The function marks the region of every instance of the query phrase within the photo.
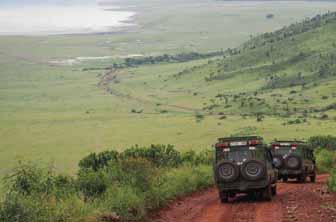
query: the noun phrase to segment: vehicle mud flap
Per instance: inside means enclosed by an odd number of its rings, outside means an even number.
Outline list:
[[[228,203],[229,201],[229,194],[228,193],[223,191],[219,191],[219,195],[221,203]]]
[[[315,183],[316,181],[316,172],[314,172],[314,174],[310,176],[310,182]]]
[[[271,201],[273,196],[272,193],[272,187],[273,186],[269,185],[267,187],[262,190],[262,199],[266,201]]]
[[[277,195],[277,187],[278,186],[274,185],[272,187],[272,195],[275,196]]]
[[[297,177],[297,181],[300,183],[305,183],[306,181],[306,174],[302,174]]]

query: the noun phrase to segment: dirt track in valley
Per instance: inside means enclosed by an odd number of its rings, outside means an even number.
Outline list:
[[[147,104],[155,106],[157,102],[130,95],[116,90],[111,86],[114,82],[118,81],[118,76],[121,75],[126,75],[124,74],[122,69],[112,69],[110,70],[104,74],[102,76],[99,83],[97,85],[99,88],[103,90],[112,95],[122,98],[138,102],[143,104]],[[161,106],[172,109],[175,109],[183,111],[188,113],[192,112],[193,113],[201,110],[193,108],[184,106],[167,104],[162,104]]]
[[[307,182],[303,185],[295,182],[283,183],[278,183],[278,194],[271,202],[259,201],[251,201],[244,195],[239,196],[226,204],[221,204],[218,197],[217,189],[213,188],[203,192],[195,194],[191,196],[175,202],[165,209],[159,212],[152,220],[154,222],[293,222],[336,222],[336,195],[328,193],[326,187],[327,175],[319,175],[316,183]]]

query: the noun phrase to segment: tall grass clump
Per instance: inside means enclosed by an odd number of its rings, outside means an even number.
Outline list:
[[[332,136],[314,136],[309,139],[310,144],[315,148],[315,152],[316,162],[318,169],[318,171],[324,173],[328,173],[330,176],[328,183],[328,186],[331,191],[336,192],[336,137]]]
[[[40,167],[32,164],[20,163],[6,179],[7,192],[0,204],[0,222],[25,222],[29,221],[44,222],[55,221],[59,222],[94,221],[145,221],[151,211],[164,206],[171,201],[177,198],[207,187],[213,184],[211,163],[212,159],[212,153],[208,151],[198,152],[191,151],[184,153],[180,153],[171,145],[152,145],[148,147],[133,146],[123,152],[109,151],[98,153],[92,153],[80,160],[78,173],[73,177],[56,174],[51,167]]]
[[[336,169],[333,169],[330,173],[330,178],[328,182],[328,186],[329,188],[332,192],[336,192]]]
[[[18,167],[14,169],[12,173],[5,178],[5,187],[8,189],[0,205],[0,222],[23,222],[32,221],[37,222],[62,221],[78,221],[85,213],[89,206],[85,204],[76,191],[75,181],[73,178],[61,175],[56,175],[52,168],[46,168],[38,167],[30,163],[19,163]]]

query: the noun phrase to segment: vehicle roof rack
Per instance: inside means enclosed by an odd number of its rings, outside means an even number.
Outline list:
[[[298,140],[275,140],[275,141],[271,143],[308,143],[306,141]]]
[[[255,140],[262,140],[263,142],[263,138],[259,136],[246,136],[242,137],[232,137],[218,138],[219,143],[220,142],[224,142],[239,141]]]

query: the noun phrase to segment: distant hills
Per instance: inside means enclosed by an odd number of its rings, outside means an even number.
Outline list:
[[[176,75],[176,82],[193,81],[193,85],[201,86],[197,90],[211,95],[208,102],[204,103],[203,109],[210,113],[221,113],[248,115],[273,115],[285,117],[296,116],[302,118],[302,122],[307,117],[325,119],[330,117],[327,113],[336,111],[336,13],[328,13],[287,26],[274,32],[266,33],[251,39],[240,47],[227,50],[224,57],[210,62],[205,65],[185,70]]]

